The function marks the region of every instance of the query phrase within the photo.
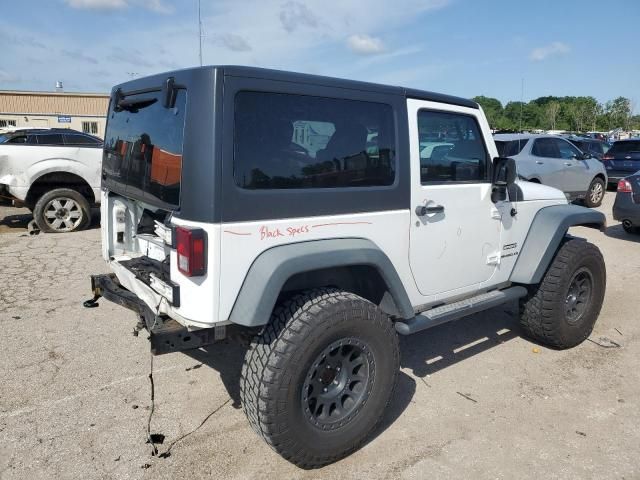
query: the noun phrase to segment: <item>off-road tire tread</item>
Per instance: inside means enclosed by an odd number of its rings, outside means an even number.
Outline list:
[[[330,312],[345,302],[349,302],[354,309],[356,303],[361,305],[365,303],[370,305],[368,318],[387,334],[390,342],[394,342],[394,357],[387,360],[394,363],[394,372],[393,385],[395,385],[399,367],[399,354],[398,339],[393,325],[389,318],[372,303],[352,293],[332,288],[316,288],[298,294],[276,306],[267,325],[253,340],[243,363],[240,385],[241,402],[251,427],[259,435],[278,453],[284,458],[302,468],[317,468],[336,461],[359,449],[368,436],[378,425],[382,416],[371,427],[368,434],[345,450],[340,451],[330,456],[316,457],[291,442],[287,435],[288,426],[278,421],[277,406],[273,399],[276,388],[276,377],[281,374],[288,361],[296,350],[305,348],[306,340],[317,329],[328,323],[333,316],[334,321],[349,322],[348,316],[343,314],[337,321]],[[386,408],[394,395],[390,396]],[[318,316],[321,311],[324,315]]]
[[[530,294],[520,305],[520,323],[526,334],[535,340],[545,345],[559,349],[571,348],[581,343],[591,334],[594,324],[602,305],[606,280],[604,260],[600,251],[596,246],[582,239],[567,239],[561,246],[539,285],[530,288]],[[578,264],[589,257],[593,257],[601,265],[603,287],[602,292],[592,292],[591,314],[594,321],[587,324],[578,337],[572,338],[564,338],[560,331],[558,315],[564,315],[564,308],[565,282],[569,281]],[[600,272],[592,272],[595,276]]]

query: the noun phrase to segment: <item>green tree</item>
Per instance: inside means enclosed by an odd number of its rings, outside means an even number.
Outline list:
[[[503,114],[503,106],[499,100],[491,97],[481,96],[475,96],[472,100],[479,104],[482,108],[487,118],[489,124],[491,128],[502,128],[498,126],[501,122]]]

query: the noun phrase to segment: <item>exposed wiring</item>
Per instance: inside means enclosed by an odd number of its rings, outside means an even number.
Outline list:
[[[199,429],[215,414],[231,401],[231,398],[228,399],[206,416],[198,426],[189,432],[181,436],[172,442],[166,450],[158,456],[161,458],[166,458],[170,456],[170,451],[174,445],[195,432]]]
[[[147,428],[147,442],[151,444],[152,448],[152,456],[156,456],[158,454],[158,450],[152,438],[151,431],[151,422],[152,418],[155,408],[155,394],[154,390],[153,369],[153,354],[150,353],[150,372],[148,376],[150,383],[151,391],[151,403],[150,412],[148,417]]]

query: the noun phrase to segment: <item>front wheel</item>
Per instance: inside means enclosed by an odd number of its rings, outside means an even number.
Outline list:
[[[605,185],[604,180],[596,176],[592,181],[588,189],[584,202],[586,206],[592,208],[600,206],[604,197],[605,193]]]
[[[390,319],[372,303],[354,294],[334,289],[315,289],[295,296],[275,309],[270,321],[254,340],[246,356],[242,371],[241,396],[244,410],[253,429],[278,453],[291,462],[303,468],[317,468],[342,458],[359,448],[380,421],[390,400],[399,368],[399,351],[397,335]]]
[[[90,205],[86,198],[76,190],[65,188],[60,188],[51,190],[43,194],[37,201],[33,211],[34,219],[40,230],[47,233],[59,233],[83,230],[89,226],[91,219]]]
[[[606,272],[604,260],[600,251],[595,245],[580,239],[570,239],[562,245],[544,276],[542,281],[521,305],[521,325],[528,336],[541,343],[559,349],[570,348],[583,342],[591,334],[603,302],[606,286]]]

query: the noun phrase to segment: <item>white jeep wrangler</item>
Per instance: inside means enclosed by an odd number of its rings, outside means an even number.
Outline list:
[[[102,142],[99,138],[70,129],[54,128],[11,128],[0,132],[0,198],[10,198],[16,206],[25,206],[33,212],[35,222],[41,231],[59,233],[79,230],[89,227],[91,219],[91,207],[100,202],[100,180],[102,149]]]
[[[100,296],[135,311],[150,334],[152,353],[159,354],[200,347],[241,331],[254,334],[242,370],[241,399],[251,426],[284,458],[304,468],[314,468],[336,460],[359,448],[381,419],[391,398],[399,366],[398,334],[406,335],[508,302],[521,301],[521,326],[536,341],[557,348],[570,348],[585,340],[592,330],[603,301],[606,280],[603,256],[594,245],[566,234],[574,224],[602,228],[606,220],[601,213],[568,203],[559,190],[527,182],[517,183],[513,159],[499,158],[484,114],[477,104],[465,99],[416,90],[254,68],[219,66],[184,70],[131,81],[113,89],[109,111],[102,174],[102,219],[103,253],[114,274],[92,276],[93,299],[84,303],[91,307]]]

